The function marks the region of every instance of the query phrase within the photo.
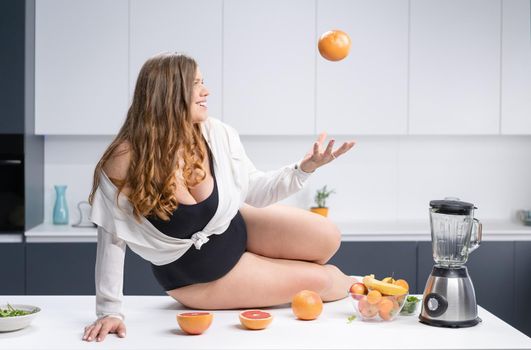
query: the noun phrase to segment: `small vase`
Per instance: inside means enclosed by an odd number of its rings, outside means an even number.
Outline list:
[[[312,212],[323,216],[326,217],[328,216],[328,208],[326,207],[311,207],[310,210]]]
[[[65,192],[68,186],[65,185],[56,185],[55,188],[56,194],[56,198],[53,213],[53,224],[58,225],[64,225],[68,224],[69,218],[68,208],[66,200]]]

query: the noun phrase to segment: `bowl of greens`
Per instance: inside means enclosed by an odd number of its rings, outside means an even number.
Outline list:
[[[15,331],[27,327],[41,310],[40,308],[35,306],[23,304],[8,304],[6,305],[0,305],[0,332]]]
[[[408,296],[404,305],[400,313],[402,315],[411,315],[416,314],[417,309],[419,304],[421,300],[415,296]]]

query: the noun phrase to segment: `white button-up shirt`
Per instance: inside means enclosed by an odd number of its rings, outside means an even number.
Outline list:
[[[236,130],[214,118],[208,118],[202,125],[202,133],[212,152],[216,180],[218,184],[219,202],[215,214],[203,230],[193,234],[190,239],[180,239],[166,235],[159,231],[145,218],[135,219],[131,204],[122,192],[117,196],[117,189],[103,171],[100,176],[100,184],[95,193],[91,211],[91,221],[98,225],[98,238],[95,274],[96,290],[96,313],[98,317],[113,316],[124,318],[122,311],[123,283],[123,270],[126,245],[133,251],[145,259],[156,265],[163,265],[179,259],[189,248],[200,249],[203,244],[208,244],[209,236],[213,234],[223,234],[241,206],[245,203],[258,207],[270,205],[300,190],[310,174],[301,170],[297,163],[267,173],[257,170],[247,156]]]

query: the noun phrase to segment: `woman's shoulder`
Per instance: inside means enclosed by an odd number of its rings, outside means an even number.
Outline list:
[[[105,163],[102,168],[105,173],[110,180],[116,185],[118,185],[126,179],[130,164],[131,158],[131,149],[129,141],[124,141],[118,145],[109,158]]]

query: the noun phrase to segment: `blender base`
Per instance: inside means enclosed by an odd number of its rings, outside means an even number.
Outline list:
[[[419,315],[419,322],[427,325],[439,327],[450,328],[462,328],[471,327],[476,325],[482,321],[480,317],[476,317],[475,319],[464,321],[454,321],[456,322],[439,320],[430,319],[426,318],[421,315]]]

